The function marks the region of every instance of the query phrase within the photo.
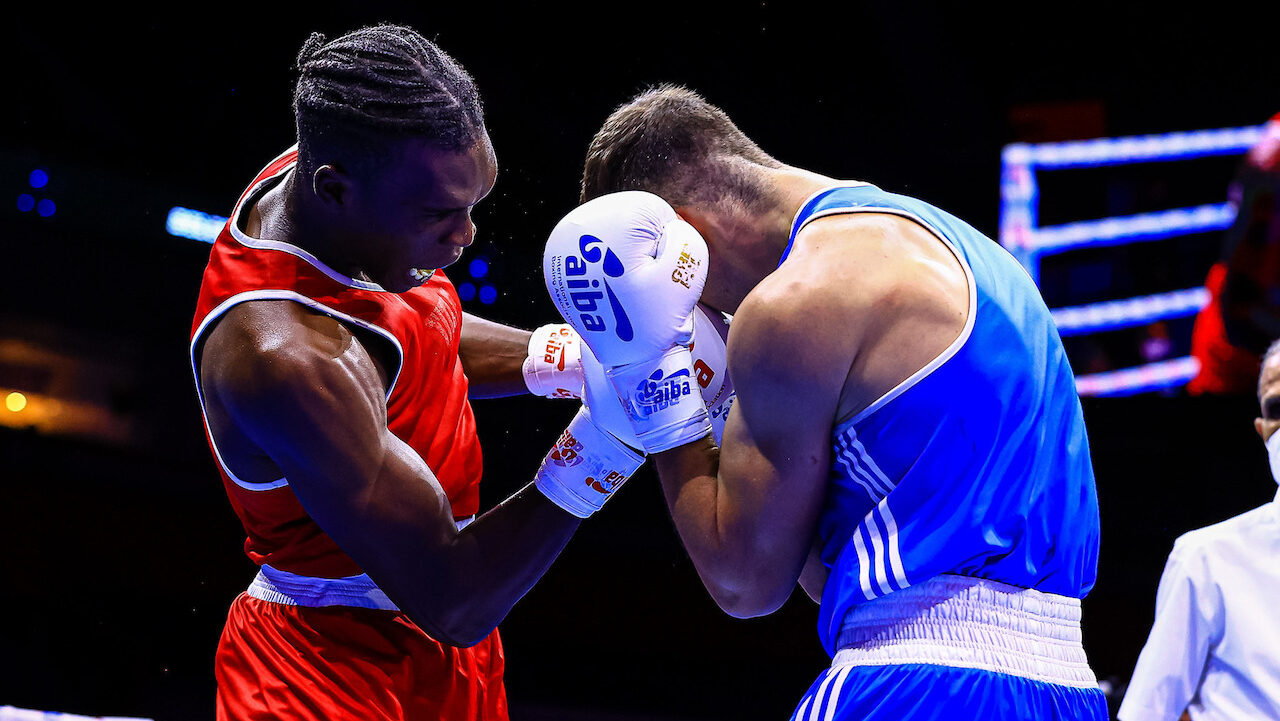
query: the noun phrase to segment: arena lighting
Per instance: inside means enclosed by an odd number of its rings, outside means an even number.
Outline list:
[[[493,304],[497,298],[497,290],[492,286],[486,285],[481,287],[478,294],[481,302],[485,304]]]
[[[167,213],[165,229],[171,235],[213,244],[228,219],[225,217],[175,206]]]
[[[1236,210],[1228,202],[1040,227],[1038,171],[1109,166],[1139,163],[1180,161],[1212,156],[1243,154],[1262,138],[1265,125],[1037,144],[1016,143],[1003,148],[1000,188],[999,242],[1021,263],[1038,285],[1041,257],[1076,249],[1158,240],[1189,234],[1224,230],[1233,222]],[[1051,310],[1061,336],[1083,335],[1196,314],[1209,300],[1202,288]],[[1127,395],[1183,385],[1198,371],[1198,364],[1190,357],[1109,372],[1078,377],[1077,386],[1081,395]]]
[[[32,195],[25,193],[18,195],[17,202],[17,207],[20,212],[29,212],[35,208],[36,204],[36,200]]]
[[[469,265],[469,272],[472,277],[478,279],[484,277],[487,273],[489,269],[489,265],[486,259],[482,258],[474,258]]]
[[[27,405],[27,400],[24,394],[15,391],[8,394],[5,399],[5,406],[8,411],[15,413],[23,411]]]
[[[469,282],[464,282],[457,285],[457,290],[460,300],[465,301],[469,301],[475,298],[476,294],[476,289],[475,285]]]
[[[1077,390],[1080,396],[1107,397],[1123,396],[1183,386],[1199,371],[1199,361],[1193,357],[1183,357],[1130,368],[1078,376],[1076,380]]]
[[[1189,289],[1126,299],[1053,309],[1051,313],[1059,332],[1062,337],[1104,332],[1198,313],[1209,301],[1209,292],[1204,286]]]
[[[40,189],[46,186],[49,181],[49,177],[46,171],[39,169],[35,169],[30,172],[28,180],[31,188],[36,189]]]

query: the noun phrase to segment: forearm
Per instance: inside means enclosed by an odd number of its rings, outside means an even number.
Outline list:
[[[436,547],[420,548],[396,571],[398,592],[393,597],[410,617],[440,641],[456,646],[469,646],[482,640],[503,620],[517,602],[537,583],[566,545],[582,520],[557,507],[530,484]]]
[[[469,398],[492,398],[524,394],[529,392],[522,374],[522,365],[527,355],[530,332],[518,329],[464,313],[459,351],[459,356],[469,383]]]
[[[732,496],[718,477],[720,449],[708,439],[653,455],[665,498],[682,542],[704,585],[718,605],[729,614],[740,617],[764,615],[775,609],[768,583],[760,578],[760,565],[751,550],[753,545],[743,534],[751,519],[737,519],[732,503]]]

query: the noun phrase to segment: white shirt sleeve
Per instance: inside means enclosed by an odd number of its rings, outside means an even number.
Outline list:
[[[1155,618],[1147,641],[1138,660],[1118,714],[1120,721],[1176,721],[1197,695],[1210,651],[1222,639],[1223,619],[1221,597],[1209,574],[1203,555],[1179,540],[1169,556],[1158,587]]]

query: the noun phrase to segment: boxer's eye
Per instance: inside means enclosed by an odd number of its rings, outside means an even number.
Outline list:
[[[1270,397],[1264,400],[1263,407],[1263,416],[1264,420],[1273,421],[1280,421],[1280,397]]]

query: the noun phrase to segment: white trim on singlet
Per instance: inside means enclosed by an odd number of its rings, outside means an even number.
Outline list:
[[[793,231],[790,235],[793,240],[798,234],[803,225],[797,228],[796,223],[799,218],[801,212],[818,196],[837,189],[868,187],[877,187],[870,183],[861,181],[847,181],[823,187],[807,196],[797,209],[789,226]],[[804,223],[807,224],[808,220]]]
[[[294,291],[275,289],[263,289],[240,293],[225,300],[206,315],[193,335],[189,350],[196,389],[211,447],[220,467],[237,486],[252,491],[264,491],[288,485],[286,478],[262,482],[247,481],[240,478],[229,468],[220,452],[208,423],[196,354],[196,350],[212,322],[224,315],[230,308],[245,302],[259,300],[289,300],[336,319],[374,333],[387,340],[392,344],[399,356],[399,362],[388,384],[385,398],[389,399],[404,366],[404,351],[398,340],[391,334],[382,328],[336,310]]]
[[[809,216],[794,233],[798,235],[812,220],[837,215],[859,213],[871,213],[895,215],[912,221],[927,230],[940,240],[959,262],[964,272],[968,289],[969,306],[965,325],[959,336],[941,353],[932,360],[850,419],[837,424],[836,428],[853,425],[863,420],[928,376],[959,352],[970,336],[976,320],[977,304],[976,282],[971,268],[954,244],[941,233],[918,216],[905,210],[876,206],[863,207],[844,207],[828,209]],[[842,187],[861,187],[857,186],[837,186]],[[825,188],[822,193],[832,188]]]
[[[240,229],[241,214],[247,202],[256,199],[259,192],[296,168],[296,161],[283,167],[273,174],[258,181],[240,198],[232,212],[228,227],[235,240],[247,247],[285,252],[302,259],[330,278],[349,287],[376,292],[388,292],[381,286],[375,283],[352,278],[329,267],[309,252],[299,247],[283,241],[253,238]],[[267,167],[276,162],[295,149],[296,144],[273,160]]]
[[[1080,688],[1097,687],[1097,678],[1091,670],[1081,642],[1080,599],[1013,586],[991,580],[943,574],[875,601],[853,605],[843,619],[831,668],[920,664],[991,671],[1052,684]]]

